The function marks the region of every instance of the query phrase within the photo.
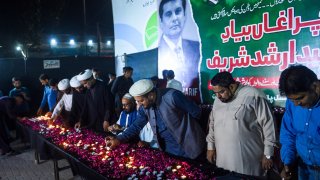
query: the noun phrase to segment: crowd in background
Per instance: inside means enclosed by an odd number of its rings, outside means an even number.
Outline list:
[[[276,125],[272,109],[264,93],[255,88],[241,84],[234,80],[230,72],[219,72],[211,80],[215,100],[208,121],[208,132],[200,127],[201,108],[183,94],[180,82],[174,79],[175,75],[171,69],[163,71],[164,79],[153,77],[133,82],[132,77],[133,69],[129,67],[123,67],[123,75],[117,77],[110,72],[108,79],[104,78],[97,69],[87,69],[71,78],[67,78],[57,81],[42,73],[39,78],[40,83],[44,86],[43,97],[36,114],[50,117],[49,123],[60,119],[65,127],[74,128],[86,128],[106,136],[106,143],[111,148],[116,148],[120,143],[135,142],[140,147],[147,147],[156,148],[174,156],[215,164],[218,167],[230,171],[232,176],[249,177],[258,179],[267,175],[271,171],[276,171],[286,180],[298,175],[300,179],[319,179],[320,159],[320,125],[319,121],[320,107],[320,83],[316,74],[306,67],[301,65],[296,65],[288,68],[281,73],[279,83],[279,90],[282,95],[287,97],[286,110],[281,124],[280,137],[276,130]],[[30,110],[29,103],[32,99],[27,88],[23,86],[19,78],[15,77],[11,81],[14,87],[7,96],[0,97],[1,118],[0,125],[0,146],[2,155],[8,154],[13,151],[10,146],[12,139],[10,130],[14,125],[14,119],[20,120],[23,116],[30,116]],[[274,163],[275,149],[281,149],[282,168]]]

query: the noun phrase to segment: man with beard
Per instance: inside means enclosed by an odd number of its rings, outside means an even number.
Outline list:
[[[43,111],[47,103],[48,103],[48,107],[50,112],[52,112],[56,104],[57,98],[57,94],[58,96],[57,90],[56,90],[50,86],[53,85],[53,83],[50,85],[49,81],[49,76],[46,74],[41,74],[39,78],[40,83],[44,86],[43,98],[42,99],[40,106],[38,109],[37,114],[37,116],[39,116],[43,114]],[[51,83],[52,81],[52,79],[50,79]]]
[[[131,139],[138,136],[143,127],[149,122],[158,145],[159,145],[159,149],[173,155],[193,159],[199,158],[205,147],[205,140],[204,142],[205,135],[197,121],[199,120],[201,113],[200,108],[186,97],[180,91],[173,89],[155,89],[151,80],[145,79],[138,81],[131,86],[129,92],[135,99],[140,106],[138,112],[136,121],[124,132],[116,137],[106,137],[106,144],[112,148],[116,147],[121,143],[127,142]]]
[[[83,109],[85,102],[85,89],[82,85],[77,79],[77,76],[73,76],[70,81],[70,85],[72,88],[72,104],[70,116],[70,120],[71,124],[75,124],[79,125],[79,124],[81,117],[81,113]]]
[[[68,79],[62,79],[58,84],[58,89],[63,93],[62,97],[55,107],[53,112],[51,118],[53,121],[56,120],[59,115],[61,115],[63,120],[63,124],[67,127],[74,126],[70,123],[70,119],[69,118],[72,106],[72,97],[73,97]]]
[[[76,124],[77,128],[81,127],[85,127],[91,129],[96,132],[101,133],[108,130],[109,125],[112,123],[113,111],[113,107],[114,107],[112,99],[110,90],[105,82],[102,82],[98,80],[94,79],[93,75],[92,70],[88,69],[78,74],[77,78],[85,88],[87,88],[83,110],[81,116],[80,122]]]
[[[122,102],[123,110],[120,114],[120,116],[116,124],[109,126],[108,130],[112,132],[121,132],[127,128],[136,120],[137,114],[136,105],[133,97],[128,93],[126,93],[122,98]]]
[[[213,91],[216,96],[209,118],[209,132],[207,136],[207,158],[209,162],[214,163],[219,167],[227,170],[246,175],[255,176],[262,176],[265,171],[271,168],[273,163],[272,158],[274,154],[274,147],[276,142],[276,138],[273,114],[269,104],[264,94],[253,87],[243,85],[235,81],[229,72],[222,72],[217,74],[212,78],[211,83]]]

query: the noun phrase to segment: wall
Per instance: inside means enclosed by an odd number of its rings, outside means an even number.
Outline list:
[[[29,58],[26,62],[22,59],[0,59],[0,88],[4,95],[8,95],[9,92],[13,87],[11,83],[11,78],[15,76],[20,77],[24,86],[28,87],[31,95],[32,100],[31,104],[33,113],[37,109],[40,103],[42,96],[43,92],[43,88],[40,83],[38,79],[40,74],[45,73],[49,75],[49,77],[59,80],[66,78],[70,79],[75,75],[79,74],[82,70],[90,68],[98,68],[105,76],[109,72],[115,72],[115,62],[113,57],[65,57],[61,58],[50,58],[51,60],[56,59],[60,60],[60,68],[56,69],[43,69],[43,61],[47,58]]]

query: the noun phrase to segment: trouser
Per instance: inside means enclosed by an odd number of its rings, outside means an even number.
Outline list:
[[[298,161],[298,174],[299,180],[320,180],[320,166],[312,166],[305,164],[300,158]]]
[[[0,116],[0,149],[2,149],[2,152],[7,152],[11,149],[9,144],[10,144],[9,136],[5,120],[5,116],[1,115]]]

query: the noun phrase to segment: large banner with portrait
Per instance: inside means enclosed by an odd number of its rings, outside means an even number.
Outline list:
[[[269,101],[274,105],[283,106],[286,99],[280,96],[278,90],[278,84],[280,73],[289,66],[293,64],[304,64],[320,75],[320,43],[319,39],[320,23],[319,13],[320,3],[316,0],[252,0],[244,1],[222,0],[113,0],[113,7],[114,15],[116,56],[119,52],[130,53],[139,52],[158,47],[158,74],[161,79],[163,70],[173,70],[175,74],[175,79],[182,83],[184,93],[198,103],[211,104],[214,100],[210,84],[211,79],[217,72],[228,71],[232,73],[236,80],[243,84],[253,86],[265,92]]]
[[[158,1],[159,35],[158,58],[158,76],[161,77],[164,70],[174,70],[174,79],[180,81],[182,85],[184,94],[188,96],[199,104],[200,102],[199,79],[199,71],[201,54],[200,51],[200,38],[198,29],[193,17],[190,1],[188,0],[185,1],[179,0],[174,1],[170,0],[162,0]]]
[[[201,39],[201,49],[202,55],[200,71],[202,99],[204,103],[210,103],[213,101],[210,81],[213,76],[220,71],[230,71],[236,79],[242,83],[262,89],[266,94],[268,99],[272,104],[283,106],[285,99],[279,96],[278,88],[278,84],[280,73],[290,65],[299,63],[307,66],[316,72],[319,77],[320,71],[320,48],[319,33],[320,27],[319,10],[320,4],[318,0],[254,0],[244,1],[222,0],[209,0],[205,1],[191,0],[194,18],[199,28]]]

